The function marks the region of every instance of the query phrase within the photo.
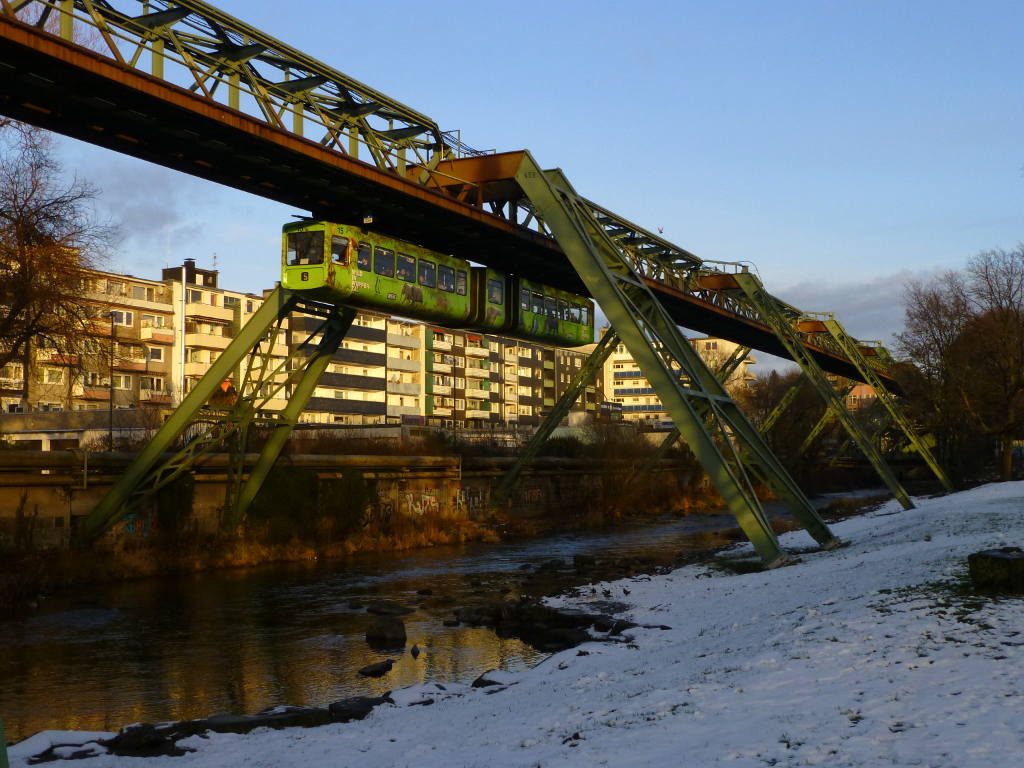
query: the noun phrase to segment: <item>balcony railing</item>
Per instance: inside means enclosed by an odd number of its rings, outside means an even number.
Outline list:
[[[430,348],[432,349],[450,351],[452,348],[452,343],[434,338],[430,342]]]
[[[387,393],[406,395],[419,395],[420,387],[419,383],[400,382],[387,382]]]
[[[465,376],[475,378],[489,378],[490,370],[488,369],[472,367],[467,367],[465,370]]]
[[[449,407],[442,407],[434,406],[430,415],[437,416],[452,416],[452,409]]]
[[[386,362],[389,369],[414,372],[421,370],[421,364],[419,360],[408,360],[397,358],[388,357]]]
[[[393,333],[389,332],[386,337],[388,345],[405,348],[417,349],[420,345],[420,337],[411,335]]]
[[[484,399],[489,399],[492,391],[470,387],[466,387],[465,393],[467,397],[474,397]]]
[[[436,394],[447,395],[451,395],[452,389],[449,385],[433,384],[432,383],[431,388],[432,393]]]
[[[484,358],[489,357],[490,351],[487,347],[466,345],[465,350],[465,355],[471,357]]]
[[[431,363],[430,370],[438,372],[446,373],[450,373],[452,371],[452,367],[450,364],[438,362],[436,360]]]
[[[19,390],[24,388],[24,378],[0,377],[0,389],[13,390]]]
[[[140,330],[140,340],[173,344],[175,340],[175,332],[173,328],[167,327],[155,327],[143,326]]]

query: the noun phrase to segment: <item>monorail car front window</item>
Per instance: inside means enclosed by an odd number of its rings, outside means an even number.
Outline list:
[[[443,291],[450,293],[455,292],[455,270],[451,267],[443,265],[438,265],[438,287]]]
[[[500,305],[503,303],[504,284],[501,280],[490,279],[492,280],[488,280],[488,302],[493,304]]]
[[[345,237],[334,235],[331,239],[331,253],[332,259],[335,263],[344,264],[348,264],[348,254],[349,240]]]
[[[324,231],[291,232],[286,235],[288,266],[322,264],[324,259]]]
[[[369,271],[371,268],[371,257],[372,249],[370,244],[362,241],[358,246],[357,265],[360,270]]]
[[[394,277],[395,271],[395,264],[394,251],[379,247],[375,247],[374,252],[374,272],[379,275],[387,277]]]
[[[435,263],[421,258],[418,263],[418,280],[419,284],[425,287],[434,288],[436,285],[436,267]]]
[[[396,276],[400,279],[406,282],[415,282],[416,262],[415,258],[399,252],[397,256]]]

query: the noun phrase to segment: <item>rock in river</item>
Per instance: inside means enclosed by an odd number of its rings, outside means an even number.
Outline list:
[[[377,616],[367,629],[365,637],[368,644],[374,648],[404,648],[406,640],[406,629],[402,620],[395,616]]]

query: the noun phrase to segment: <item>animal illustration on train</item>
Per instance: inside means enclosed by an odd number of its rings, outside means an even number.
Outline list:
[[[282,287],[318,300],[383,311],[447,325],[565,346],[579,346],[594,342],[594,315],[592,299],[505,273],[354,226],[322,221],[303,220],[283,226]]]

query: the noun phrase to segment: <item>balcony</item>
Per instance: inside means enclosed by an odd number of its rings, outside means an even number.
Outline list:
[[[450,364],[438,362],[436,360],[430,363],[430,370],[432,371],[444,373],[451,373],[452,367]]]
[[[490,400],[491,391],[467,386],[465,393],[466,397],[472,397],[486,400]]]
[[[126,359],[115,359],[114,365],[114,369],[119,370],[143,372],[148,370],[147,361],[141,358],[128,358]]]
[[[108,401],[110,397],[110,389],[94,387],[84,387],[80,395],[75,396],[85,400]]]
[[[311,397],[305,410],[327,412],[337,414],[385,415],[387,411],[385,402],[358,400],[342,398]]]
[[[452,409],[449,407],[434,407],[429,415],[436,416],[452,416]]]
[[[386,383],[384,377],[378,377],[338,373],[326,373],[322,375],[319,383],[324,386],[328,386],[341,389],[368,391],[383,391]]]
[[[387,416],[396,417],[407,415],[420,415],[420,411],[418,407],[414,406],[404,406],[387,404]]]
[[[333,356],[334,361],[349,363],[371,366],[378,366],[383,367],[386,362],[386,358],[385,354],[365,351],[341,348]]]
[[[543,368],[547,370],[554,370],[554,361],[549,360],[545,360],[543,363]]]
[[[167,327],[149,327],[145,326],[140,329],[140,339],[144,341],[148,341],[156,343],[173,344],[175,341],[175,333],[173,328]]]
[[[435,384],[431,384],[431,391],[433,394],[446,395],[450,395],[452,391],[451,387],[447,385]]]
[[[4,377],[0,377],[0,389],[5,390],[23,390],[24,382],[23,378]]]
[[[391,394],[410,395],[417,396],[420,392],[420,387],[418,383],[398,382],[387,382],[386,391]]]
[[[172,405],[172,400],[170,394],[163,392],[148,390],[141,390],[139,396],[139,401],[155,405]]]
[[[468,378],[476,378],[485,379],[489,378],[490,373],[489,369],[470,367],[465,368],[465,376]]]
[[[209,369],[212,363],[198,362],[187,362],[185,365],[185,375],[191,377],[202,377]]]
[[[450,351],[452,348],[452,344],[446,341],[442,341],[435,338],[433,338],[428,345],[430,349],[439,350]]]
[[[387,345],[392,346],[413,349],[418,349],[420,345],[420,337],[417,335],[412,335],[398,334],[389,332],[386,337]]]
[[[186,332],[185,337],[185,342],[186,346],[221,350],[226,349],[232,340],[230,337],[226,336],[203,333],[194,333]]]
[[[491,411],[479,410],[466,410],[465,414],[466,418],[473,419],[490,419],[491,415]]]
[[[382,342],[386,341],[388,335],[385,329],[368,326],[352,324],[346,334],[346,338],[377,342]]]
[[[187,302],[186,307],[186,316],[191,317],[197,317],[229,322],[233,321],[234,317],[234,310],[230,308],[226,308],[212,305],[208,303],[192,302]]]
[[[543,400],[543,405],[548,407],[553,406],[555,402],[554,398],[546,397]]]
[[[417,372],[421,370],[421,364],[419,360],[407,360],[389,357],[386,360],[387,367],[393,370]]]
[[[486,358],[490,356],[490,350],[486,347],[478,346],[472,345],[474,346],[467,345],[465,348],[465,354],[467,357]]]

